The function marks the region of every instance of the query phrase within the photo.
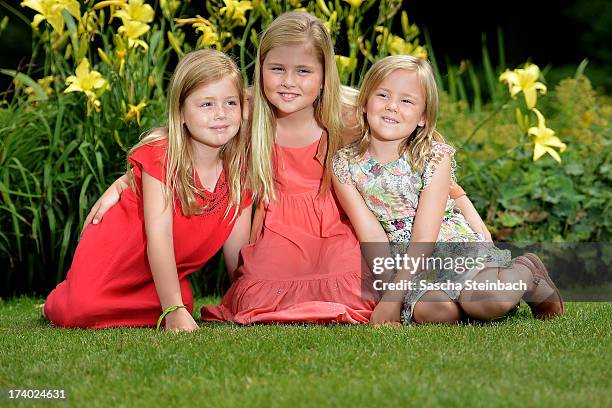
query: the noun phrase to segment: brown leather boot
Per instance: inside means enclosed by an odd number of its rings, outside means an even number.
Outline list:
[[[546,320],[564,315],[564,305],[559,291],[555,284],[551,280],[546,268],[538,256],[532,253],[528,253],[515,259],[515,262],[528,268],[533,274],[534,289],[529,292],[533,293],[543,279],[554,291],[549,297],[543,300],[536,301],[534,300],[526,301],[530,308],[534,317],[542,320]],[[529,294],[526,292],[527,298],[529,298]]]

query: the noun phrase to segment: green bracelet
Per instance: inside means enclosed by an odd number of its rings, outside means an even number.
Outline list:
[[[158,319],[156,329],[159,330],[162,322],[167,315],[181,308],[185,308],[185,306],[183,305],[175,305],[169,307],[165,309]]]

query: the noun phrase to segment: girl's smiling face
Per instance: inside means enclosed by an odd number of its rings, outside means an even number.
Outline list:
[[[302,46],[284,46],[271,48],[263,61],[262,68],[263,89],[267,100],[276,108],[278,116],[286,116],[307,109],[314,109],[313,104],[321,92],[323,80],[323,66],[317,57],[313,48],[302,44]]]
[[[374,90],[368,98],[364,110],[371,133],[372,138],[383,141],[400,141],[411,135],[418,126],[424,126],[426,122],[425,117],[425,94],[416,72],[398,68],[385,78]]]
[[[242,115],[239,93],[231,79],[225,78],[208,84],[199,86],[185,98],[181,111],[181,116],[184,124],[189,132],[192,142],[200,143],[213,148],[218,148],[224,145],[236,135],[240,127]]]

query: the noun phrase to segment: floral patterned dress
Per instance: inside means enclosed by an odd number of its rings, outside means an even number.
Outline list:
[[[452,157],[455,151],[452,147],[443,143],[434,142],[430,155],[425,164],[422,172],[415,171],[405,156],[385,165],[381,164],[367,152],[358,158],[358,145],[354,143],[338,151],[334,157],[333,166],[334,173],[340,182],[354,185],[361,195],[365,203],[382,225],[392,246],[392,252],[406,250],[411,239],[411,234],[420,194],[429,185],[438,166],[446,156],[450,156],[452,160],[451,184],[456,183],[455,172],[456,164]],[[510,252],[498,249],[489,243],[485,243],[484,237],[472,229],[456,205],[454,200],[448,197],[433,257],[445,259],[478,258],[483,260],[478,266],[459,273],[454,269],[439,268],[427,277],[429,282],[444,282],[461,283],[473,278],[484,267],[509,267],[511,263]],[[407,324],[411,322],[414,305],[427,290],[415,289],[407,293],[402,311],[402,323]],[[453,300],[459,297],[460,291],[449,288],[440,288]],[[457,287],[460,285],[447,285]]]

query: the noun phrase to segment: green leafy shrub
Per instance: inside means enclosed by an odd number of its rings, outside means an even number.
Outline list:
[[[253,72],[258,34],[280,13],[293,9],[307,11],[320,17],[329,29],[339,52],[337,63],[343,83],[358,86],[371,63],[387,54],[406,53],[431,57],[438,72],[432,50],[419,44],[420,30],[400,11],[401,1],[245,1],[221,0],[207,1],[201,10],[191,10],[186,2],[163,0],[150,7],[142,0],[84,1],[48,0],[56,6],[39,12],[37,29],[33,31],[33,61],[24,72],[0,71],[15,78],[14,98],[0,106],[0,266],[2,272],[0,296],[24,292],[44,294],[65,276],[84,218],[96,199],[116,177],[125,171],[125,153],[148,128],[164,124],[165,89],[176,61],[185,53],[200,46],[215,47],[231,54],[238,61],[247,84]],[[511,102],[504,101],[505,87],[495,78],[505,67],[503,56],[495,69],[484,46],[482,68],[467,62],[437,75],[442,89],[440,130],[458,148],[459,179],[498,240],[610,240],[610,171],[609,143],[611,110],[610,98],[593,92],[586,77],[564,80],[540,102],[549,124],[567,145],[561,166],[547,156],[534,163],[530,138],[517,127]],[[194,274],[193,287],[200,293],[221,292],[226,277],[218,257],[205,266],[205,274]],[[39,1],[27,0],[21,4],[35,10]],[[18,10],[11,9],[23,21],[31,20]],[[401,27],[401,32],[392,32],[394,26]]]

